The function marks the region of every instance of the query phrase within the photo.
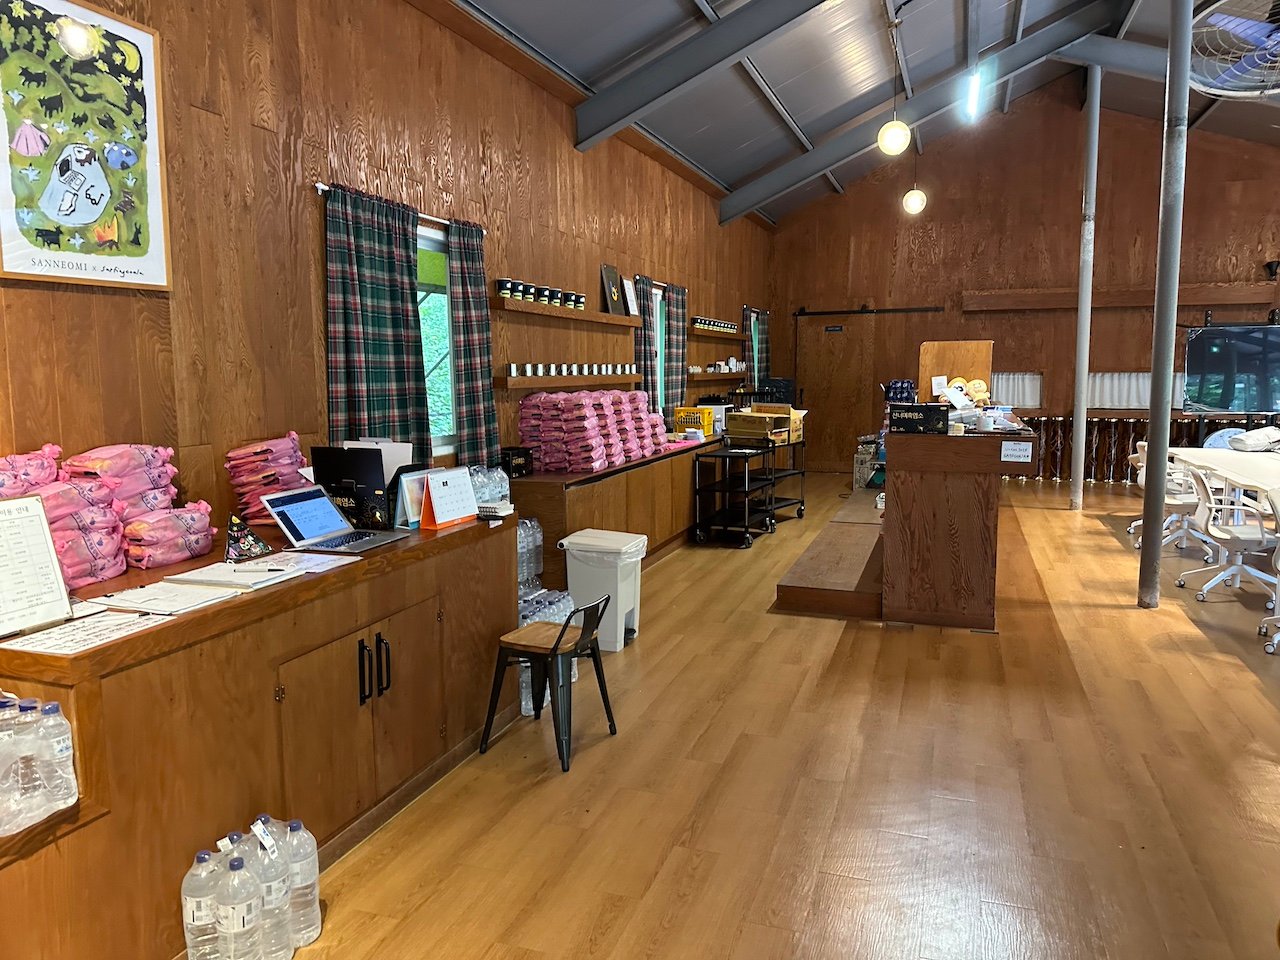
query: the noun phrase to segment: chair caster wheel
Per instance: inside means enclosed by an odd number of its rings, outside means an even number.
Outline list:
[[[1179,578],[1175,582],[1175,586],[1179,588],[1184,588],[1186,585],[1185,579]]]
[[[1273,655],[1275,654],[1277,646],[1275,641],[1269,641],[1264,644],[1263,649],[1266,654]]]
[[[1262,637],[1268,637],[1269,629],[1265,624],[1258,627],[1258,635]]]
[[[1139,539],[1133,544],[1134,550],[1141,550],[1141,540]]]
[[[1204,592],[1198,592],[1196,595],[1196,600],[1203,602],[1208,598]]]
[[[805,509],[804,505],[797,506],[797,517],[802,519],[805,514]]]

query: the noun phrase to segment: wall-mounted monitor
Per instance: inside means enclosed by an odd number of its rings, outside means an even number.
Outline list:
[[[1188,333],[1183,411],[1190,412],[1272,413],[1280,409],[1280,325],[1248,325],[1244,326],[1216,326],[1193,329]]]

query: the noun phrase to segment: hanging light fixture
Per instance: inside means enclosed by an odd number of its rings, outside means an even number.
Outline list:
[[[897,156],[904,152],[911,143],[911,129],[907,124],[897,119],[896,112],[896,101],[897,91],[900,80],[898,69],[899,61],[897,54],[897,39],[895,29],[896,24],[890,24],[891,42],[893,46],[895,67],[893,97],[893,116],[891,120],[882,125],[877,135],[877,145],[882,152],[889,156]]]
[[[914,159],[913,176],[913,188],[903,195],[902,200],[903,209],[912,216],[917,215],[923,211],[927,203],[927,197],[924,191],[918,187],[918,162],[919,158],[918,151]]]

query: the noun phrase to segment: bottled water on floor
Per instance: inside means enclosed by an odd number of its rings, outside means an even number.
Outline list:
[[[286,846],[290,868],[291,889],[291,921],[294,947],[303,947],[315,941],[320,936],[322,921],[319,899],[319,867],[317,843],[313,835],[305,829],[301,821],[296,819],[289,822]]]
[[[266,814],[261,814],[250,828],[261,846],[252,865],[256,876],[262,886],[263,899],[260,923],[262,934],[262,960],[288,960],[293,954],[291,922],[291,902],[290,865],[283,843],[287,837],[287,829],[274,828],[272,819]]]
[[[36,754],[37,750],[36,727],[39,721],[39,702],[36,698],[20,700],[18,713],[13,725],[13,745],[15,749],[18,802],[21,807],[16,827],[19,831],[44,818],[47,807],[47,799],[43,794],[42,785],[37,767]]]
[[[222,877],[215,894],[219,960],[263,960],[260,918],[263,900],[262,887],[241,856],[235,856],[230,859],[227,872]]]
[[[216,890],[224,873],[218,867],[213,854],[206,849],[196,853],[194,862],[182,881],[183,920],[188,960],[220,960],[220,956],[216,918]]]
[[[0,837],[16,832],[14,825],[18,817],[19,805],[19,797],[16,773],[16,752],[12,749],[14,733],[13,724],[18,712],[18,700],[8,697],[0,697]]]
[[[42,707],[40,720],[35,728],[37,774],[43,786],[50,812],[68,807],[75,803],[78,797],[78,787],[74,765],[72,732],[70,724],[62,713],[59,702],[49,702]]]

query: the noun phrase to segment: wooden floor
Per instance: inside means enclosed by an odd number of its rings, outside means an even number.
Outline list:
[[[1086,513],[1067,513],[1065,488],[1039,484],[1011,485],[1001,517],[999,635],[770,614],[775,582],[840,506],[845,477],[811,477],[809,515],[749,549],[685,548],[645,572],[642,634],[633,648],[605,659],[620,733],[610,739],[588,675],[575,687],[575,757],[570,774],[559,773],[549,719],[521,721],[483,757],[473,758],[323,876],[326,933],[301,959],[488,958],[840,958],[844,960],[1274,958],[1280,905],[1280,659],[1262,654],[1255,632],[1262,596],[1199,603],[1171,586],[1159,611],[1135,609],[1136,556],[1122,530],[1139,500],[1091,489]],[[1183,566],[1170,549],[1166,583]]]

